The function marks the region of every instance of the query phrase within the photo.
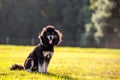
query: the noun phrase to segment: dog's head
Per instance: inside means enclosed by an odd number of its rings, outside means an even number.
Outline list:
[[[62,40],[62,33],[58,30],[55,29],[54,26],[49,25],[45,27],[44,27],[41,32],[41,34],[40,32],[38,38],[39,38],[43,45],[56,45],[60,44],[60,43]]]

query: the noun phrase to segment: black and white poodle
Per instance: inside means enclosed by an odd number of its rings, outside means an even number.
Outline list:
[[[24,67],[20,65],[16,64],[12,65],[13,66],[9,69],[11,70],[20,69],[24,69],[30,72],[38,70],[37,71],[41,73],[46,73],[47,71],[48,66],[50,62],[52,56],[54,52],[54,46],[60,44],[60,43],[62,40],[62,33],[58,30],[55,29],[54,26],[49,25],[45,27],[44,27],[41,32],[38,37],[40,40],[40,42],[29,55],[25,61],[24,66]]]

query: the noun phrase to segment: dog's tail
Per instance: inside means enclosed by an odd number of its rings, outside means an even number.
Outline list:
[[[13,64],[11,68],[10,66],[10,70],[17,70],[15,69],[21,70],[25,68],[21,65],[15,64],[14,65]]]

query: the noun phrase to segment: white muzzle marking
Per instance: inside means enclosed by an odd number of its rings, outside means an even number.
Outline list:
[[[49,39],[49,44],[52,44],[53,42],[53,40],[54,36],[52,35],[47,35],[48,41]]]

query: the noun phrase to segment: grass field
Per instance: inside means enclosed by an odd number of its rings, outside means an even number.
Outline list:
[[[34,46],[22,46],[4,45],[0,45],[0,80],[120,80],[120,49],[107,49],[103,48],[99,49],[100,48],[81,48],[63,47],[55,47],[55,52],[53,56],[48,69],[48,73],[44,74],[43,74],[36,72],[29,73],[29,72],[23,70],[19,70],[11,71],[9,69],[12,64],[16,63],[21,64],[23,65],[24,61],[29,53],[33,50]]]

